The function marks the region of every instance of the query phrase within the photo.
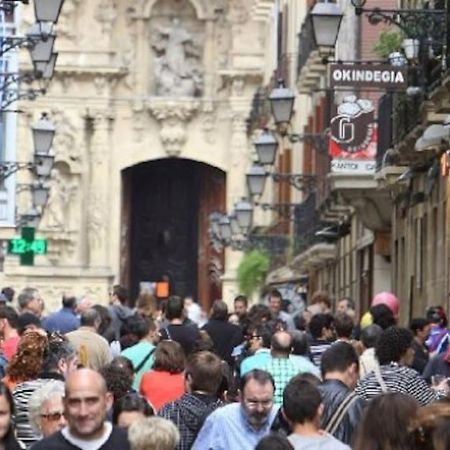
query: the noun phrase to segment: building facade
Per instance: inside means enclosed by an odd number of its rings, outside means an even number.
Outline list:
[[[273,53],[273,20],[276,2],[269,0],[98,0],[87,2],[66,0],[58,24],[58,59],[56,73],[48,94],[34,102],[24,102],[20,107],[27,112],[19,116],[17,159],[28,160],[30,147],[29,126],[42,112],[47,110],[57,129],[53,147],[56,154],[49,199],[37,233],[48,240],[48,255],[37,257],[34,267],[20,266],[15,257],[6,257],[2,285],[37,287],[51,307],[57,304],[63,292],[87,293],[99,301],[106,301],[112,283],[122,283],[130,287],[134,299],[148,282],[168,281],[173,293],[196,296],[207,307],[216,297],[230,300],[237,294],[236,271],[241,253],[226,250],[225,255],[210,246],[208,234],[208,215],[215,211],[224,211],[245,194],[245,172],[251,161],[252,142],[247,132],[247,122],[255,93],[272,75],[275,57]],[[22,26],[29,26],[31,12],[22,8]],[[19,197],[19,208],[25,208],[28,199]],[[19,181],[27,179],[27,174],[20,174]]]

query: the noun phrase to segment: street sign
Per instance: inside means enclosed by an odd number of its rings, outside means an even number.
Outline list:
[[[405,67],[400,67],[384,64],[332,64],[330,67],[330,87],[342,86],[354,88],[368,88],[384,90],[405,90],[407,86],[407,72]]]
[[[47,253],[47,240],[43,239],[35,239],[35,228],[27,227],[23,227],[21,236],[8,241],[8,254],[20,255],[20,264],[30,266],[34,265],[34,255],[42,255]]]

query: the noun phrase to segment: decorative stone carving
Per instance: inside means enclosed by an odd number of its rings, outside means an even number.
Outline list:
[[[60,264],[64,261],[68,260],[73,256],[76,248],[77,231],[67,231],[51,230],[45,229],[45,235],[48,242],[48,252],[46,256],[49,261],[54,265]]]
[[[216,126],[217,116],[214,110],[213,104],[208,102],[203,108],[202,126],[202,130],[204,135],[205,141],[212,145],[216,139]]]
[[[161,123],[160,138],[168,156],[179,156],[185,143],[187,138],[186,133],[186,126],[194,114],[198,109],[200,105],[199,101],[192,99],[175,100],[154,98],[148,102],[148,108],[155,118]]]
[[[101,0],[96,9],[95,18],[101,23],[102,27],[102,31],[104,34],[108,34],[111,32],[114,22],[117,17],[117,6],[115,0]]]
[[[52,120],[55,124],[56,130],[55,136],[53,144],[53,148],[56,154],[56,161],[64,161],[70,166],[72,174],[74,172],[78,173],[81,169],[80,167],[81,161],[81,148],[77,140],[78,129],[74,124],[72,118],[66,113],[60,109],[55,108],[51,110],[51,116]]]
[[[73,221],[73,209],[77,207],[79,200],[78,194],[79,190],[79,178],[71,175],[66,164],[58,162],[52,172],[49,199],[39,228],[49,241],[49,251],[47,258],[52,264],[56,265],[68,260],[72,257],[75,249],[79,231],[77,227],[78,222]]]
[[[76,39],[78,30],[77,23],[77,16],[78,8],[80,4],[81,0],[66,0],[61,11],[58,22],[58,38],[65,38],[73,42]]]
[[[104,216],[105,206],[101,195],[91,191],[91,199],[89,204],[88,221],[89,244],[91,252],[96,249],[100,248],[104,242],[105,220]]]
[[[162,96],[199,96],[202,90],[203,79],[201,59],[202,54],[202,50],[194,35],[189,32],[182,24],[179,18],[173,18],[168,27],[157,26],[151,37],[151,46],[155,53],[154,66],[155,66],[156,94]]]
[[[61,232],[69,231],[71,226],[70,221],[70,207],[75,197],[78,190],[78,182],[66,172],[64,172],[58,164],[52,171],[50,192],[48,201],[41,224],[42,229],[54,230],[63,231]]]
[[[247,0],[230,0],[229,5],[229,16],[230,22],[236,25],[243,25],[248,21],[250,17],[250,13],[248,7],[248,3],[252,3]]]

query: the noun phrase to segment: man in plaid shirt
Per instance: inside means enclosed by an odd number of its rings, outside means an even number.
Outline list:
[[[278,331],[273,335],[271,343],[271,359],[261,369],[270,373],[274,380],[275,384],[274,405],[281,405],[283,401],[283,392],[285,387],[293,377],[304,371],[294,360],[288,359],[292,348],[293,339],[287,331]]]
[[[180,433],[180,440],[177,450],[187,450],[191,448],[205,420],[210,413],[224,404],[217,397],[217,393],[222,381],[223,374],[222,369],[222,362],[219,357],[212,353],[207,351],[202,351],[192,355],[188,360],[185,371],[185,380],[187,393],[177,400],[167,404],[159,410],[158,415],[172,421],[176,426]]]

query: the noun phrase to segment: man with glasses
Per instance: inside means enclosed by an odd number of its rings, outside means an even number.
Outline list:
[[[261,369],[270,361],[271,357],[270,351],[272,330],[269,325],[265,324],[249,327],[247,339],[247,347],[251,355],[242,360],[240,368],[240,375],[243,376],[250,371],[254,369]]]
[[[270,428],[279,408],[273,405],[273,398],[275,387],[273,379],[270,374],[256,368],[247,373],[241,380],[241,402],[230,404],[216,410],[208,416],[194,443],[193,450],[204,450],[208,449],[221,450],[237,449],[244,450],[253,450],[258,442],[270,432]]]

